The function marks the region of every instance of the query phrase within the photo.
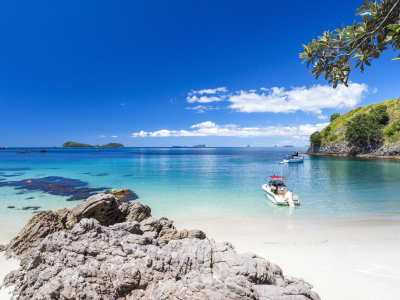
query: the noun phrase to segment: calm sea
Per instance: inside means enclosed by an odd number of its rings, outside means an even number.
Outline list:
[[[287,165],[278,164],[285,154],[290,153],[295,148],[140,148],[104,149],[100,152],[93,149],[46,149],[46,153],[15,154],[18,151],[37,150],[38,149],[0,149],[0,182],[16,181],[49,176],[58,176],[87,182],[89,187],[130,188],[139,196],[138,201],[151,207],[154,216],[159,217],[164,216],[173,219],[245,216],[296,218],[338,218],[355,220],[368,219],[389,219],[398,218],[400,210],[400,163],[394,162],[349,158],[315,157],[305,156],[304,163]],[[32,215],[32,211],[18,210],[26,206],[41,206],[40,210],[54,210],[66,207],[72,208],[82,201],[65,201],[68,197],[51,195],[45,192],[17,190],[13,187],[0,187],[0,227],[3,235],[15,235]],[[289,174],[288,187],[300,196],[301,206],[294,209],[287,207],[279,207],[271,203],[265,196],[261,186],[268,176],[274,174]],[[6,206],[14,206],[18,209],[11,209]]]

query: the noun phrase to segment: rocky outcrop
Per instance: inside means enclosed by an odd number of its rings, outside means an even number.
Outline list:
[[[252,253],[239,255],[229,243],[216,243],[207,239],[187,238],[172,241],[161,247],[155,238],[143,234],[143,232],[158,232],[168,223],[172,229],[172,223],[166,219],[152,219],[142,223],[134,222],[117,223],[108,227],[102,225],[97,220],[83,218],[70,232],[57,231],[44,238],[37,247],[29,250],[22,261],[20,269],[9,273],[4,280],[3,287],[14,285],[13,299],[25,300],[52,299],[70,300],[75,299],[131,300],[136,299],[148,300],[153,299],[238,299],[315,300],[320,299],[317,293],[311,290],[311,285],[302,280],[283,276],[282,271],[278,266]]]
[[[42,211],[38,213],[28,221],[27,225],[22,229],[18,236],[11,240],[8,245],[5,246],[6,256],[10,257],[13,255],[20,256],[30,249],[39,245],[42,240],[48,235],[61,230],[66,230],[72,228],[76,224],[76,220],[72,217],[72,212],[65,208],[56,212],[48,211]]]
[[[311,155],[328,156],[347,156],[352,157],[375,158],[381,158],[400,159],[400,145],[395,145],[390,147],[386,146],[366,147],[352,147],[347,145],[337,144],[333,144],[326,147],[309,147],[307,154]]]
[[[173,240],[177,240],[187,238],[196,238],[203,239],[207,237],[201,230],[187,230],[179,231],[172,225],[173,221],[166,218],[156,219],[151,216],[151,210],[149,206],[140,204],[139,202],[131,203],[121,203],[119,199],[114,195],[110,193],[103,193],[90,196],[86,201],[80,204],[71,210],[65,208],[55,212],[47,211],[38,212],[37,215],[30,219],[28,223],[21,231],[17,237],[10,241],[5,249],[8,256],[21,256],[30,249],[37,246],[48,235],[61,230],[68,231],[77,223],[84,218],[88,219],[92,218],[98,221],[102,226],[108,226],[124,222],[140,222],[142,226],[141,233],[149,237],[159,240],[160,245],[164,245]]]

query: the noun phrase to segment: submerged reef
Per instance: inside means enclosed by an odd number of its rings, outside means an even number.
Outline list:
[[[284,275],[279,266],[253,253],[238,254],[229,242],[219,243],[206,237],[205,233],[200,230],[186,230],[178,231],[171,220],[164,218],[157,219],[152,217],[150,207],[138,203],[122,203],[112,194],[99,194],[91,197],[71,210],[65,208],[56,212],[44,211],[35,215],[14,239],[0,251],[6,251],[6,257],[14,256],[21,259],[20,268],[11,272],[5,277],[2,287],[14,286],[11,299],[15,300],[46,299],[77,300],[91,299],[106,300],[154,300],[190,299],[253,300],[320,300],[318,294],[311,290],[313,286],[302,279]]]
[[[21,191],[22,195],[24,190],[30,191],[35,190],[45,192],[52,195],[69,196],[67,201],[82,200],[87,198],[98,192],[109,190],[109,187],[87,188],[88,183],[80,180],[56,176],[48,176],[48,177],[29,179],[18,181],[5,181],[0,182],[0,187],[8,186],[12,186]],[[130,191],[124,191],[120,199],[123,201],[129,201],[139,198],[134,192]]]

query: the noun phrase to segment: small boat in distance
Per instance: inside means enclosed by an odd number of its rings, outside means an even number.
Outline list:
[[[283,159],[283,163],[300,163],[304,162],[304,158],[300,156],[299,157],[298,146],[299,135],[298,132],[299,130],[297,122],[297,118],[296,116],[296,120],[297,136],[297,151],[290,155],[285,156]],[[286,146],[284,147],[288,147],[289,146]],[[291,146],[290,147],[294,147],[292,146]]]
[[[286,163],[300,163],[304,161],[304,158],[299,156],[299,154],[298,152],[294,152],[293,154],[285,156],[283,162]]]
[[[284,182],[287,178],[280,176],[268,176],[272,179],[267,183],[262,185],[262,188],[265,192],[268,199],[275,204],[280,205],[289,205],[290,207],[294,207],[300,204],[299,199],[297,195],[288,190]]]

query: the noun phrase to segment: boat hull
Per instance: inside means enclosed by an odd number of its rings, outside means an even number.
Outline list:
[[[304,159],[303,158],[300,158],[296,159],[289,159],[291,160],[284,159],[284,162],[287,163],[300,163],[304,162]]]
[[[269,188],[267,184],[263,184],[262,188],[265,192],[266,197],[272,202],[277,205],[289,206],[290,204],[287,198],[287,197],[281,195],[277,195],[272,192]],[[292,201],[292,205],[299,205],[299,203],[298,196],[293,194],[296,197],[291,196]]]

